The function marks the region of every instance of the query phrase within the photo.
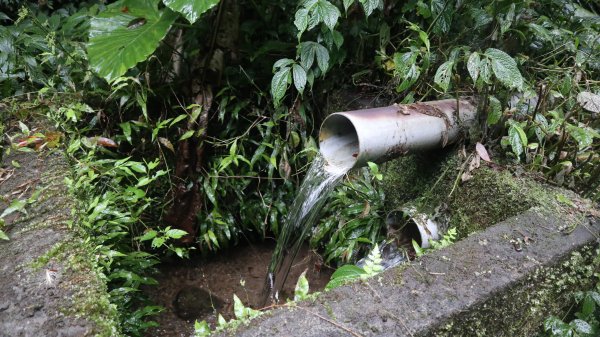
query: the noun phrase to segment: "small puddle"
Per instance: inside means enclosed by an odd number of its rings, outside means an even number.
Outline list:
[[[161,264],[158,268],[160,272],[155,278],[160,284],[144,290],[152,302],[165,308],[163,312],[152,319],[161,325],[147,331],[146,336],[188,337],[193,335],[193,325],[195,320],[205,320],[212,326],[216,326],[217,312],[221,314],[228,320],[233,318],[233,294],[237,295],[246,306],[257,308],[261,305],[263,288],[268,265],[276,243],[261,243],[259,244],[249,244],[231,249],[211,258],[192,257],[188,260],[175,260]],[[295,259],[283,290],[280,294],[280,299],[292,298],[296,281],[302,272],[306,270],[311,292],[323,290],[333,272],[321,264],[321,258],[304,245]]]

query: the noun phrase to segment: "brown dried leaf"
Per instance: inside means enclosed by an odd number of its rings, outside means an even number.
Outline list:
[[[158,137],[158,140],[160,144],[161,144],[170,150],[174,153],[175,153],[175,150],[173,144],[166,138],[162,137]]]
[[[476,151],[480,158],[485,161],[487,162],[491,162],[491,160],[487,151],[483,145],[481,143],[477,142],[476,145]]]

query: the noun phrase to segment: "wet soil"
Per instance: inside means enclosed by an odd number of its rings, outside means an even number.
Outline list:
[[[160,284],[144,290],[152,302],[165,308],[161,314],[153,318],[160,326],[149,330],[145,336],[187,337],[193,335],[194,320],[205,320],[214,327],[219,313],[228,320],[233,318],[233,294],[237,295],[245,305],[255,308],[263,307],[261,295],[265,284],[267,267],[274,249],[274,243],[263,243],[261,244],[249,244],[229,250],[211,258],[192,258],[188,260],[176,260],[165,262],[159,266],[160,273],[155,277]],[[303,247],[294,263],[283,290],[279,297],[281,301],[293,297],[295,284],[302,272],[306,270],[311,292],[322,290],[329,280],[332,271],[321,264],[319,256],[310,251],[307,247]]]

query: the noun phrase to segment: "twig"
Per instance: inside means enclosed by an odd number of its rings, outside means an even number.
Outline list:
[[[338,328],[347,332],[351,335],[357,337],[363,337],[363,336],[348,328],[343,326],[342,325],[323,316],[310,310],[300,306],[296,307],[299,308],[323,320],[337,327]]]
[[[411,337],[415,337],[414,336],[410,330],[408,328],[400,317],[394,314],[386,309],[383,309],[386,313],[390,315],[398,321],[408,333]]]

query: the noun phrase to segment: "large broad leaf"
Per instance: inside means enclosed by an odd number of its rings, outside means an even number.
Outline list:
[[[316,10],[323,21],[330,30],[333,30],[341,14],[338,8],[334,5],[328,1],[322,0],[317,2],[316,6]]]
[[[476,83],[479,76],[480,70],[480,63],[481,63],[479,54],[476,52],[474,52],[469,56],[467,64],[467,69],[474,83]]]
[[[171,9],[184,15],[184,16],[189,22],[193,24],[201,15],[212,8],[220,2],[220,0],[163,0],[164,4]]]
[[[435,34],[441,35],[447,33],[450,29],[451,24],[453,15],[454,14],[453,9],[454,6],[451,5],[449,1],[441,0],[431,0],[431,11],[432,17],[436,18],[434,24],[433,30]]]
[[[487,118],[487,124],[489,125],[493,125],[495,124],[501,119],[502,115],[502,110],[500,101],[495,97],[493,96],[489,96],[489,110]]]
[[[446,61],[438,68],[434,77],[434,82],[445,92],[448,90],[450,83],[452,73],[452,69],[454,65],[454,61]]]
[[[278,107],[287,90],[288,85],[291,81],[291,77],[290,75],[291,71],[291,67],[282,67],[279,71],[275,73],[272,79],[271,86],[271,94],[273,98],[274,104],[277,108]]]
[[[521,74],[514,59],[504,52],[500,50],[492,48],[488,48],[485,52],[485,55],[491,59],[491,64],[493,72],[496,77],[501,83],[510,88],[522,89],[523,83],[523,79]]]
[[[126,71],[134,66],[139,62],[146,60],[155,50],[160,42],[166,35],[177,14],[168,9],[158,10],[158,0],[124,0],[111,4],[106,10],[91,20],[90,37],[87,47],[90,65],[92,69],[109,82],[123,75]]]
[[[340,286],[349,281],[352,280],[361,278],[361,276],[366,274],[364,269],[354,265],[344,265],[337,269],[333,274],[330,280],[326,286],[326,289],[332,289],[336,287]]]

